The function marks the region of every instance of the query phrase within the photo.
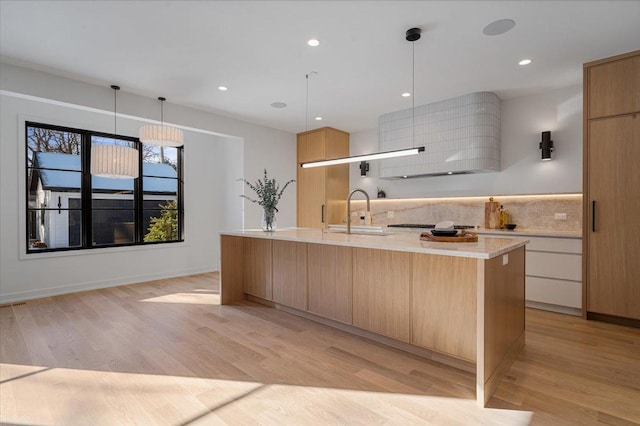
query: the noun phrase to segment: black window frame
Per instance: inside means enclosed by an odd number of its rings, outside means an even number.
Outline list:
[[[26,254],[72,251],[81,251],[116,247],[145,246],[161,244],[168,244],[184,242],[184,169],[184,147],[177,147],[177,191],[178,239],[174,240],[144,242],[145,230],[143,226],[144,221],[143,212],[144,191],[143,193],[143,177],[148,177],[143,174],[143,145],[138,138],[88,130],[36,122],[32,121],[25,121],[25,139],[24,143],[25,155],[25,230]],[[30,212],[41,209],[29,208],[30,184],[30,170],[35,170],[29,163],[29,127],[34,127],[57,131],[81,134],[81,168],[80,172],[81,176],[81,237],[79,246],[52,248],[30,248]],[[91,164],[91,150],[92,140],[94,136],[132,142],[138,152],[139,177],[134,179],[133,199],[134,203],[135,233],[133,242],[106,244],[93,244],[92,232],[93,202],[92,176],[90,172]],[[47,206],[43,211],[59,211],[59,207]]]

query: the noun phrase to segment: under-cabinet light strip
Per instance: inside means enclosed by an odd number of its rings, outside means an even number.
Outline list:
[[[369,154],[347,157],[312,162],[302,163],[299,165],[303,168],[307,168],[327,166],[372,160],[406,156],[418,154],[425,151],[425,146],[420,147],[399,150]]]

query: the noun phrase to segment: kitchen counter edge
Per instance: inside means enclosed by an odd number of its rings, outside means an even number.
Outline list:
[[[515,236],[479,236],[479,241],[471,243],[455,243],[423,241],[419,239],[419,232],[400,232],[384,236],[376,235],[348,234],[336,232],[327,232],[320,229],[300,228],[285,228],[270,232],[254,229],[250,229],[220,232],[221,235],[257,238],[320,244],[336,245],[375,249],[410,252],[482,259],[490,259],[506,253],[529,243],[529,240]]]

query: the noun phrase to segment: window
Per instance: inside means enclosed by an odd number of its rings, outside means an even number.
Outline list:
[[[183,241],[182,158],[183,148],[161,147],[142,144],[138,139],[30,122],[26,122],[26,127],[27,253],[174,242]],[[106,144],[128,146],[137,149],[141,168],[140,178],[135,179],[118,179],[94,176],[90,174],[91,148],[98,144]]]

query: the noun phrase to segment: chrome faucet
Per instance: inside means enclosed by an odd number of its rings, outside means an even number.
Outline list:
[[[353,189],[350,193],[347,199],[347,234],[351,234],[351,213],[350,204],[352,196],[357,192],[360,192],[364,194],[366,198],[367,204],[367,211],[370,215],[370,198],[367,192],[361,189]]]

